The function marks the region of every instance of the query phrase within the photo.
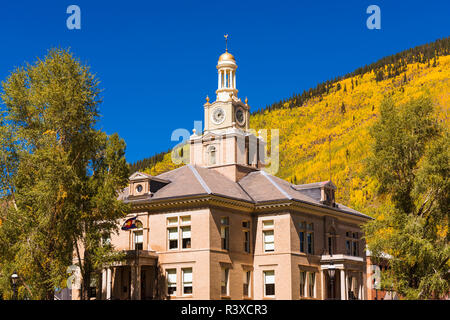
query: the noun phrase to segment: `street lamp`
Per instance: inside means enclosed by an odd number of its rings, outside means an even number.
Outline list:
[[[327,270],[330,280],[330,299],[334,299],[334,285],[335,271],[335,267],[333,263],[332,261]]]
[[[13,300],[17,300],[17,284],[19,276],[18,276],[16,272],[15,272],[11,275],[11,279],[13,290]]]

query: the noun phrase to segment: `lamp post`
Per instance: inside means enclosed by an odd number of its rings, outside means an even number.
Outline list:
[[[17,300],[17,282],[19,277],[15,271],[11,276],[11,280],[13,289],[13,300]]]
[[[330,265],[327,270],[330,280],[330,299],[334,299],[334,285],[335,271],[335,267],[332,261]]]

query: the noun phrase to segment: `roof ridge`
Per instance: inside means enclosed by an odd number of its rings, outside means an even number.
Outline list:
[[[265,176],[267,180],[269,180],[272,184],[273,185],[277,188],[277,190],[290,200],[292,200],[292,197],[281,188],[276,182],[271,179],[270,175],[269,175],[263,170],[261,170],[260,173],[264,176]]]
[[[207,193],[210,194],[212,193],[211,190],[201,176],[195,167],[190,164],[186,165],[189,167],[198,181],[202,186]]]

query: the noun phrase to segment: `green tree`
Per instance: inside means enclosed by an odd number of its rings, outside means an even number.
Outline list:
[[[439,298],[448,293],[450,280],[448,271],[450,266],[449,259],[450,255],[448,230],[449,216],[450,183],[448,178],[450,174],[450,142],[448,128],[440,128],[433,112],[433,105],[429,98],[423,97],[409,101],[403,105],[395,106],[394,102],[388,98],[383,101],[380,108],[381,117],[372,128],[371,134],[375,140],[372,156],[368,160],[368,170],[379,182],[379,194],[386,199],[386,204],[379,209],[375,220],[366,225],[366,235],[369,248],[378,259],[384,252],[391,256],[389,261],[390,267],[389,271],[383,274],[383,282],[391,284],[396,291],[406,298],[413,299]]]
[[[78,263],[82,272],[83,283],[102,262],[114,257],[111,246],[98,240],[99,234],[103,235],[115,231],[117,219],[125,214],[126,208],[117,199],[118,191],[125,186],[128,172],[124,155],[125,143],[116,135],[109,136],[94,128],[98,118],[98,109],[101,99],[97,80],[86,65],[81,64],[68,50],[52,49],[44,59],[17,69],[2,84],[3,115],[0,125],[0,182],[2,202],[1,210],[0,245],[0,284],[8,296],[10,275],[14,270],[20,275],[23,285],[19,289],[19,296],[32,295],[32,299],[53,299],[55,288],[65,287],[68,276],[65,269],[73,263],[74,249],[79,255]]]

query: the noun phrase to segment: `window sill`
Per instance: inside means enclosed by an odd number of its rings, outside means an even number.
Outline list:
[[[221,299],[226,300],[231,300],[231,297],[227,295],[221,295]]]

